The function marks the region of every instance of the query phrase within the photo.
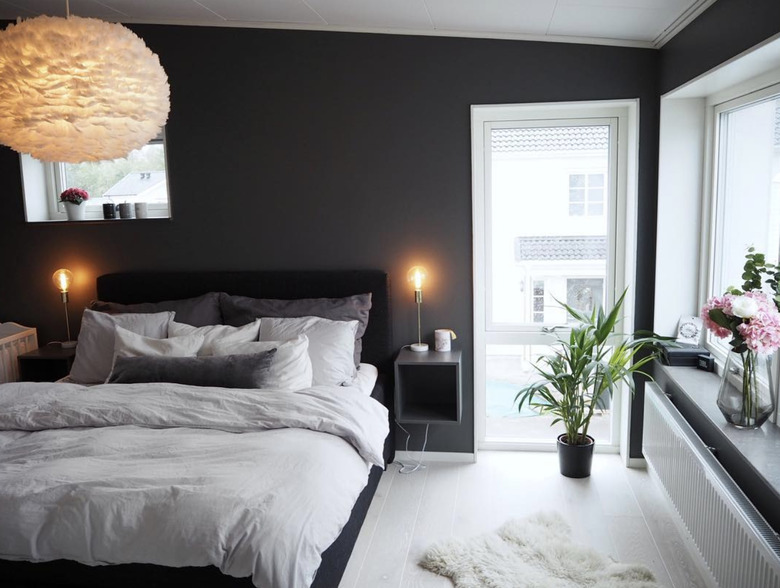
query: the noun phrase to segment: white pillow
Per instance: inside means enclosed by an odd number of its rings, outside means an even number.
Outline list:
[[[240,327],[236,327],[228,325],[210,325],[201,327],[197,327],[173,321],[170,323],[168,333],[169,337],[175,337],[196,334],[201,335],[205,338],[203,345],[196,355],[203,356],[215,355],[213,348],[214,344],[218,341],[229,343],[241,343],[257,341],[258,339],[260,324],[260,318],[253,322]]]
[[[301,335],[295,338],[285,341],[267,341],[243,343],[235,343],[223,340],[217,341],[213,344],[214,356],[256,354],[273,349],[277,350],[272,359],[270,369],[264,387],[269,388],[288,390],[300,390],[312,387],[312,364],[308,353],[309,341],[307,335]]]
[[[135,333],[150,337],[163,338],[168,336],[168,325],[174,316],[174,312],[110,314],[84,309],[74,362],[69,377],[75,382],[81,384],[94,384],[104,382],[111,372],[113,361],[115,330],[117,325]]]
[[[355,336],[358,326],[358,321],[334,321],[317,317],[281,318],[262,317],[261,321],[260,334],[260,341],[275,341],[291,339],[303,334],[309,338],[308,354],[311,360],[313,371],[313,385],[332,385],[337,386],[351,383],[356,374],[354,359]]]
[[[115,333],[114,357],[164,356],[169,357],[194,357],[203,344],[205,338],[201,333],[175,337],[159,338],[146,337],[117,326]]]

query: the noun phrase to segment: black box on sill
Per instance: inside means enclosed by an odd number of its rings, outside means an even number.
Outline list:
[[[699,355],[709,355],[709,351],[702,347],[690,344],[666,342],[660,342],[662,360],[666,365],[673,366],[698,367],[699,361]]]

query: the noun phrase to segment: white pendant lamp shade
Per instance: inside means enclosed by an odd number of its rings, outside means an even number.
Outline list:
[[[158,58],[137,35],[122,25],[89,18],[40,16],[11,25],[0,33],[0,142],[21,153],[27,153],[42,161],[77,163],[121,158],[146,144],[157,135],[167,119],[170,108],[168,80]]]

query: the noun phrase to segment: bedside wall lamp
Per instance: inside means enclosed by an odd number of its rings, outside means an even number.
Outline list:
[[[52,280],[54,284],[60,292],[62,301],[64,305],[66,322],[67,336],[67,340],[61,343],[62,348],[72,348],[76,346],[77,342],[71,340],[68,311],[68,293],[73,280],[73,275],[71,271],[62,267],[53,273]]]
[[[417,305],[417,329],[418,339],[417,343],[411,344],[410,349],[416,352],[423,352],[428,350],[428,344],[421,342],[421,314],[422,292],[422,287],[423,283],[427,277],[427,272],[423,266],[414,266],[408,271],[407,276],[408,281],[413,285],[415,293],[415,301]]]

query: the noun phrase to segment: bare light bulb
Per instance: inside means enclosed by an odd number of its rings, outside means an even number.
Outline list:
[[[63,294],[67,294],[73,281],[73,275],[71,271],[62,267],[53,273],[52,280],[55,286]]]
[[[414,266],[408,271],[407,276],[408,281],[414,285],[415,290],[421,290],[423,283],[427,277],[427,272],[425,268],[421,266]]]

